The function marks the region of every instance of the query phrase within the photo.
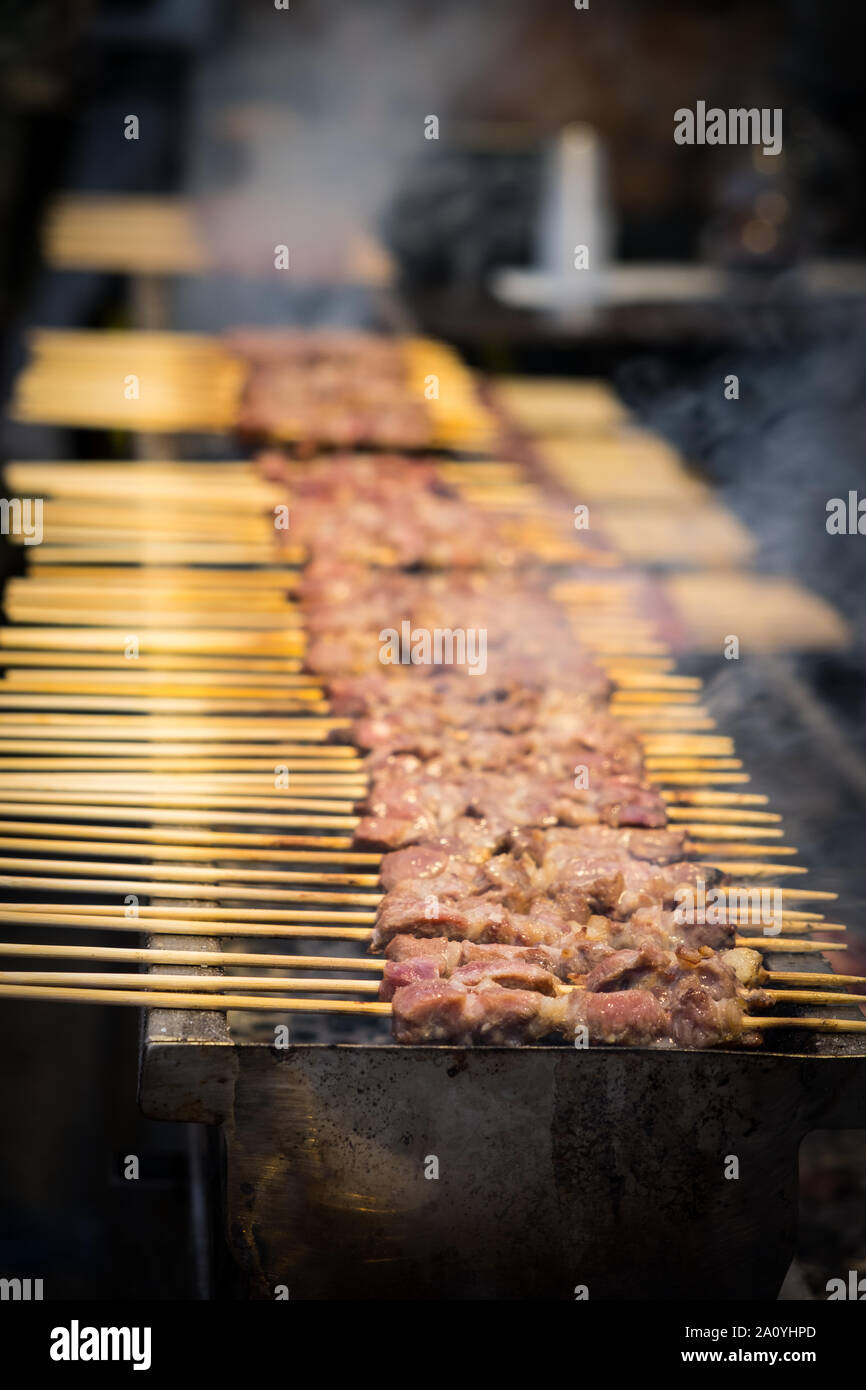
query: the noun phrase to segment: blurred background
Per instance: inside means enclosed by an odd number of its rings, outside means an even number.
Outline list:
[[[665,439],[753,536],[757,571],[796,579],[840,615],[846,639],[756,654],[732,672],[716,655],[685,652],[682,667],[708,679],[709,703],[792,826],[791,839],[822,868],[814,886],[843,885],[841,916],[853,929],[846,969],[866,968],[859,866],[866,800],[866,588],[866,539],[826,532],[826,501],[866,487],[866,113],[861,93],[866,10],[794,0],[592,0],[585,11],[559,0],[293,0],[286,10],[264,0],[2,0],[0,17],[0,385],[8,402],[33,327],[139,327],[216,331],[244,324],[355,324],[429,333],[451,342],[485,374],[605,378],[642,426]],[[9,1007],[0,1014],[6,1123],[18,1139],[0,1152],[0,1267],[50,1270],[53,1296],[199,1297],[209,1292],[210,1214],[190,1199],[209,1160],[198,1135],[141,1121],[133,1103],[136,1041],[130,1018]],[[804,1185],[804,1247],[795,1291],[821,1290],[824,1268],[866,1258],[862,1165],[818,1151]],[[677,146],[673,112],[697,104],[783,110],[783,151],[772,157],[751,146]],[[140,446],[118,431],[67,430],[6,418],[0,428],[2,460],[128,457]],[[585,228],[591,266],[583,278],[568,274],[559,235],[563,224]],[[185,457],[216,457],[238,447],[213,438],[184,441]],[[126,1152],[147,1155],[135,1196],[118,1176]],[[274,273],[274,247],[290,248],[291,274]],[[730,373],[740,381],[737,400],[723,393]]]

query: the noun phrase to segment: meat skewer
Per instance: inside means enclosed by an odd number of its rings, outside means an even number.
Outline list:
[[[653,998],[636,990],[637,1001],[625,996],[577,996],[554,1000],[527,992],[497,990],[501,998],[493,1002],[503,1016],[497,1022],[492,1014],[487,1028],[480,1019],[486,1000],[478,993],[473,1001],[477,1022],[457,1031],[457,1036],[442,1037],[443,1025],[434,1019],[435,1000],[427,999],[427,1019],[412,1017],[400,1023],[401,1041],[447,1042],[456,1047],[478,1042],[527,1043],[555,1033],[583,1042],[576,1029],[585,1027],[587,1043],[673,1046],[671,1021]],[[257,996],[72,987],[0,984],[0,997],[47,1001],[171,1009],[223,1011],[228,1009],[343,1014],[392,1017],[392,1005],[378,1001],[289,998],[279,999]],[[866,1020],[823,1018],[746,1017],[736,1004],[728,1004],[723,1025],[716,1029],[716,1041],[754,1042],[768,1029],[790,1029],[826,1033],[866,1033]],[[583,1019],[581,1002],[572,1005],[571,1000],[589,1000]],[[627,999],[624,1007],[610,1002]],[[403,1010],[407,1015],[409,1001],[404,1001]],[[617,1017],[632,1011],[632,1018]],[[438,989],[448,990],[447,982]],[[526,1021],[519,1017],[522,1008]]]
[[[122,947],[0,943],[0,956],[63,959],[110,963],[132,963],[154,965],[179,965],[220,968],[235,966],[321,971],[326,970],[359,972],[383,976],[391,962],[422,955],[429,950],[430,944],[412,937],[395,938],[395,949],[386,960],[381,958],[284,954],[146,947]],[[839,991],[849,986],[866,986],[866,977],[813,972],[772,972],[762,968],[760,952],[738,951],[744,963],[736,970],[741,983],[750,987],[763,989],[774,998],[796,994],[799,1002],[864,1003],[866,996],[844,994]],[[489,949],[501,956],[527,949],[503,947],[484,948],[472,947],[472,952]],[[749,959],[754,954],[758,963],[751,969]],[[773,985],[787,985],[789,989],[773,990]],[[824,986],[833,983],[836,991],[827,991]],[[372,987],[378,992],[381,983],[377,980]],[[406,958],[399,953],[406,947]],[[165,977],[154,977],[157,984]],[[455,943],[447,943],[450,951]]]

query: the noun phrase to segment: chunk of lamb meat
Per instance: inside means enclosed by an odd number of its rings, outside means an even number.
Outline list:
[[[543,945],[533,947],[501,944],[482,944],[466,941],[454,941],[443,938],[436,939],[420,938],[402,934],[394,937],[388,943],[385,954],[389,961],[400,962],[421,957],[434,960],[442,977],[449,977],[459,966],[491,961],[522,961],[558,975],[561,952],[559,946]]]
[[[485,862],[503,844],[504,834],[500,827],[494,826],[482,819],[460,818],[452,826],[448,835],[419,842],[412,846],[385,854],[380,865],[380,880],[385,890],[390,890],[406,879],[421,879],[448,873],[463,877],[467,883],[474,883],[476,866]]]
[[[400,889],[388,894],[378,908],[372,939],[372,951],[382,950],[392,937],[403,933],[432,937],[446,935],[452,938],[477,942],[534,946],[557,943],[568,929],[568,924],[553,904],[537,899],[527,913],[516,913],[483,896],[472,896],[462,899],[433,899]]]
[[[712,992],[685,975],[672,989],[670,1005],[671,1036],[677,1047],[691,1049],[717,1046],[727,1042],[736,1042],[747,1045],[758,1045],[762,1039],[758,1030],[750,1030],[739,999],[731,997],[719,999],[713,997]]]
[[[517,958],[507,958],[493,954],[488,957],[456,967],[447,978],[467,988],[493,984],[506,989],[529,990],[552,996],[560,992],[561,986],[553,973],[536,964]],[[379,993],[379,999],[391,1001],[397,989],[426,980],[442,978],[442,972],[437,961],[428,958],[414,957],[402,962],[387,961]]]
[[[654,997],[642,991],[626,991],[609,995],[592,995],[576,991],[564,997],[549,997],[537,992],[486,985],[469,989],[457,981],[424,981],[396,991],[392,1002],[394,1038],[403,1043],[466,1046],[480,1044],[515,1046],[539,1041],[554,1034],[574,1040],[578,1029],[585,1029],[588,1043],[596,1045],[617,1044],[644,1046],[669,1040],[670,1018]]]
[[[502,988],[492,984],[471,989],[456,981],[440,980],[433,982],[424,981],[395,991],[392,1007],[392,1024],[394,1036],[398,1042],[412,1044],[447,1044],[453,1046],[483,1044],[515,1046],[542,1039],[555,1030],[561,1013],[560,1002],[533,991]]]

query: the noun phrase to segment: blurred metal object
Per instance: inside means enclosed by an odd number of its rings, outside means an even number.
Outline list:
[[[532,270],[506,269],[494,277],[495,291],[502,300],[517,307],[544,308],[566,321],[600,303],[604,294],[604,277],[611,255],[611,215],[608,202],[604,156],[600,139],[591,126],[577,123],[565,126],[546,151],[537,245],[538,265]]]

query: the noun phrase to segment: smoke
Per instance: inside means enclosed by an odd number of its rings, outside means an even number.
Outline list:
[[[634,361],[620,372],[619,386],[649,427],[667,438],[710,477],[720,501],[736,513],[759,541],[756,565],[763,571],[792,575],[840,609],[855,630],[858,646],[866,646],[866,617],[862,601],[866,576],[866,541],[863,536],[829,534],[827,503],[854,490],[866,496],[866,460],[862,451],[866,431],[866,323],[861,310],[790,303],[768,310],[769,332],[757,343],[754,323],[743,335],[752,342],[695,369],[675,367],[657,358]],[[725,380],[733,373],[739,382],[739,399],[726,399]],[[788,321],[787,341],[780,326]]]
[[[200,304],[200,314],[222,313],[225,323],[245,319],[274,322],[290,316],[309,323],[357,321],[363,308],[346,283],[377,279],[380,267],[373,243],[386,212],[410,170],[440,147],[424,135],[427,117],[436,116],[441,140],[446,141],[454,104],[510,42],[517,19],[499,11],[488,22],[454,0],[424,8],[387,2],[375,6],[342,1],[310,12],[241,7],[235,28],[201,65],[194,89],[188,184],[198,206],[200,232],[221,272],[266,280],[266,285],[220,288],[221,306]],[[289,250],[289,274],[274,271],[275,247]]]

